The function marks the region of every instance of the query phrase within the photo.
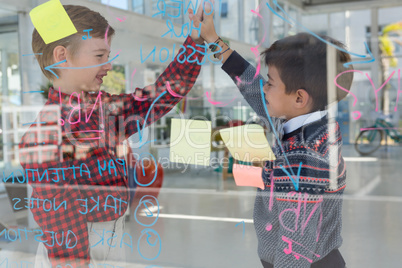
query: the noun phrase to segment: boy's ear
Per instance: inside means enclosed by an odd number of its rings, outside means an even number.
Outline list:
[[[63,46],[58,46],[54,48],[53,53],[53,58],[55,62],[55,63],[60,62],[67,59],[67,48],[66,48]],[[60,64],[58,64],[62,66],[66,64],[64,63]]]
[[[296,98],[295,107],[301,109],[307,108],[310,110],[311,107],[312,109],[312,99],[311,97],[305,89],[298,89],[295,96]]]

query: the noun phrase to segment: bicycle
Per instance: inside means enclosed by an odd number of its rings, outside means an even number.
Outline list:
[[[397,143],[402,143],[402,135],[397,131],[397,127],[381,118],[377,118],[374,125],[368,128],[363,128],[357,137],[355,144],[355,148],[358,153],[363,156],[369,155],[376,151],[383,143],[385,137],[385,145],[388,145],[388,136]]]

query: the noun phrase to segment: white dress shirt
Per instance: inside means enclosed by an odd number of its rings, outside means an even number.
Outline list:
[[[289,120],[284,123],[283,128],[284,134],[287,134],[292,132],[303,126],[313,122],[319,120],[325,116],[326,116],[328,112],[326,111],[317,111],[315,112],[298,116]]]

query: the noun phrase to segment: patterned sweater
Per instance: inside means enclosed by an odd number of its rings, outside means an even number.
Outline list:
[[[339,248],[342,243],[341,233],[342,217],[342,197],[345,186],[346,171],[344,161],[341,155],[342,140],[339,127],[337,123],[330,127],[326,116],[319,120],[312,122],[284,135],[281,141],[276,143],[273,148],[276,158],[274,162],[267,162],[262,173],[262,178],[266,186],[264,190],[258,189],[255,202],[253,219],[258,241],[258,254],[261,259],[274,265],[275,268],[284,267],[309,267],[315,262],[323,258],[333,250]],[[268,122],[260,87],[260,79],[265,80],[259,75],[255,76],[256,70],[235,51],[221,68],[228,73],[235,82],[246,100],[264,122]]]

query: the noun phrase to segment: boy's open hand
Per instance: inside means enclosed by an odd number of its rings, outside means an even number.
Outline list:
[[[194,11],[191,9],[188,10],[190,22],[191,20],[192,22],[195,17],[198,21],[202,21],[204,13],[203,15],[202,1],[201,4],[198,9],[196,14],[194,16]],[[192,29],[191,35],[190,35],[194,42],[198,44],[203,44],[205,40],[204,39],[200,34],[200,32],[199,31],[194,29],[193,31]],[[193,22],[194,28],[198,28],[198,25],[194,25],[196,24]]]
[[[194,15],[189,9],[189,18],[193,23],[194,27],[198,27],[197,28],[201,26],[201,38],[209,43],[214,43],[218,38],[218,36],[216,32],[213,20],[213,17],[215,9],[215,5],[213,0],[209,1],[202,1],[200,6],[199,7],[196,15]],[[198,31],[193,30],[193,33],[196,32],[198,38]],[[195,40],[192,34],[192,37],[194,41],[196,41]],[[210,2],[212,2],[212,7],[210,3]],[[199,15],[199,11],[201,15],[200,17]],[[205,13],[204,11],[205,8]]]

